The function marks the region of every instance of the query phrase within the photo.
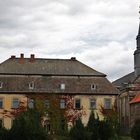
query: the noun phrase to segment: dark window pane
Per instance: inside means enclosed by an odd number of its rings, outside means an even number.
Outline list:
[[[90,99],[90,108],[92,109],[96,109],[96,100],[94,99]]]
[[[0,108],[3,108],[3,98],[0,98]]]
[[[75,102],[75,108],[80,109],[81,107],[80,99],[76,99]]]

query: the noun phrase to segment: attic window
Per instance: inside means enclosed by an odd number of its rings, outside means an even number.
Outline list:
[[[0,88],[4,87],[3,86],[3,82],[0,82]]]
[[[60,86],[61,91],[62,90],[65,90],[65,84],[63,82]]]
[[[29,89],[34,89],[34,82],[30,82],[29,85]]]
[[[96,90],[97,89],[97,85],[93,84],[91,84],[91,90]]]

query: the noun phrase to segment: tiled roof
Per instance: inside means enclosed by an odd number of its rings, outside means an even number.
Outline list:
[[[118,93],[117,89],[105,78],[107,77],[89,77],[81,76],[83,77],[75,76],[37,76],[39,75],[31,76],[27,75],[21,76],[23,75],[11,76],[1,75],[0,77],[0,81],[4,82],[3,83],[3,88],[0,88],[0,93],[4,92],[7,93],[21,92],[31,93],[29,92],[38,93],[52,93],[75,94],[94,94],[92,95],[98,94],[113,95],[117,95]],[[30,83],[32,82],[34,83],[34,87],[33,89],[29,89],[29,83]],[[60,87],[61,84],[65,84],[65,88],[63,91]],[[91,88],[92,84],[96,85],[96,88],[94,89]]]
[[[126,87],[123,85],[132,83],[135,79],[135,77],[134,72],[132,72],[128,74],[112,82],[114,86],[115,85],[117,87],[124,88],[122,87]]]
[[[95,70],[82,63],[75,59],[47,59],[35,58],[35,61],[31,63],[29,58],[24,58],[24,60],[21,64],[20,62],[20,58],[11,58],[7,60],[0,64],[0,74],[26,74],[43,75],[69,75],[74,76],[72,75],[87,76],[101,76],[105,77],[106,75]]]
[[[140,102],[140,91],[130,102],[130,104],[136,103]]]

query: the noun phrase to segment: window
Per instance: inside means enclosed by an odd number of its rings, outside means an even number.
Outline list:
[[[0,81],[0,88],[4,87],[3,86],[3,82]]]
[[[90,99],[90,108],[92,109],[96,109],[96,99]]]
[[[3,98],[0,98],[0,109],[4,108],[3,107]]]
[[[81,107],[81,103],[80,99],[75,99],[75,107],[76,109],[80,109]]]
[[[47,98],[45,101],[45,107],[48,108],[50,107],[50,102]]]
[[[97,85],[93,84],[91,84],[91,90],[96,90],[97,89]]]
[[[29,85],[29,89],[34,89],[34,82],[30,82]]]
[[[104,99],[104,108],[107,109],[111,109],[111,99]]]
[[[65,109],[65,104],[66,106],[65,99],[60,99],[60,107],[61,109]]]
[[[62,90],[65,90],[65,84],[63,82],[60,86],[61,91]]]
[[[0,128],[4,127],[3,126],[3,119],[0,119]]]
[[[28,99],[28,107],[31,109],[35,108],[34,107],[34,99]]]
[[[12,104],[12,108],[18,108],[19,106],[19,99],[17,98],[13,98]]]

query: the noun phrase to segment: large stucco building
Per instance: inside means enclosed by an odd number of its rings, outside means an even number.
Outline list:
[[[111,109],[114,105],[118,92],[114,86],[110,83],[106,77],[106,75],[95,70],[80,62],[73,57],[70,59],[47,59],[35,58],[35,55],[32,54],[30,58],[24,58],[24,54],[21,54],[20,57],[12,56],[1,64],[0,65],[0,121],[6,128],[10,128],[12,124],[12,118],[6,117],[8,116],[3,116],[2,112],[5,110],[11,110],[18,107],[20,102],[25,102],[26,105],[33,106],[29,97],[35,97],[39,95],[45,96],[58,95],[67,95],[75,97],[73,102],[75,109],[81,109],[81,106],[85,110],[86,114],[82,119],[83,123],[86,124],[88,120],[91,110],[97,112],[101,120],[103,117],[99,111],[101,106],[103,106],[107,109]],[[65,109],[65,100],[60,99],[60,109]],[[47,98],[47,104],[49,101]]]

